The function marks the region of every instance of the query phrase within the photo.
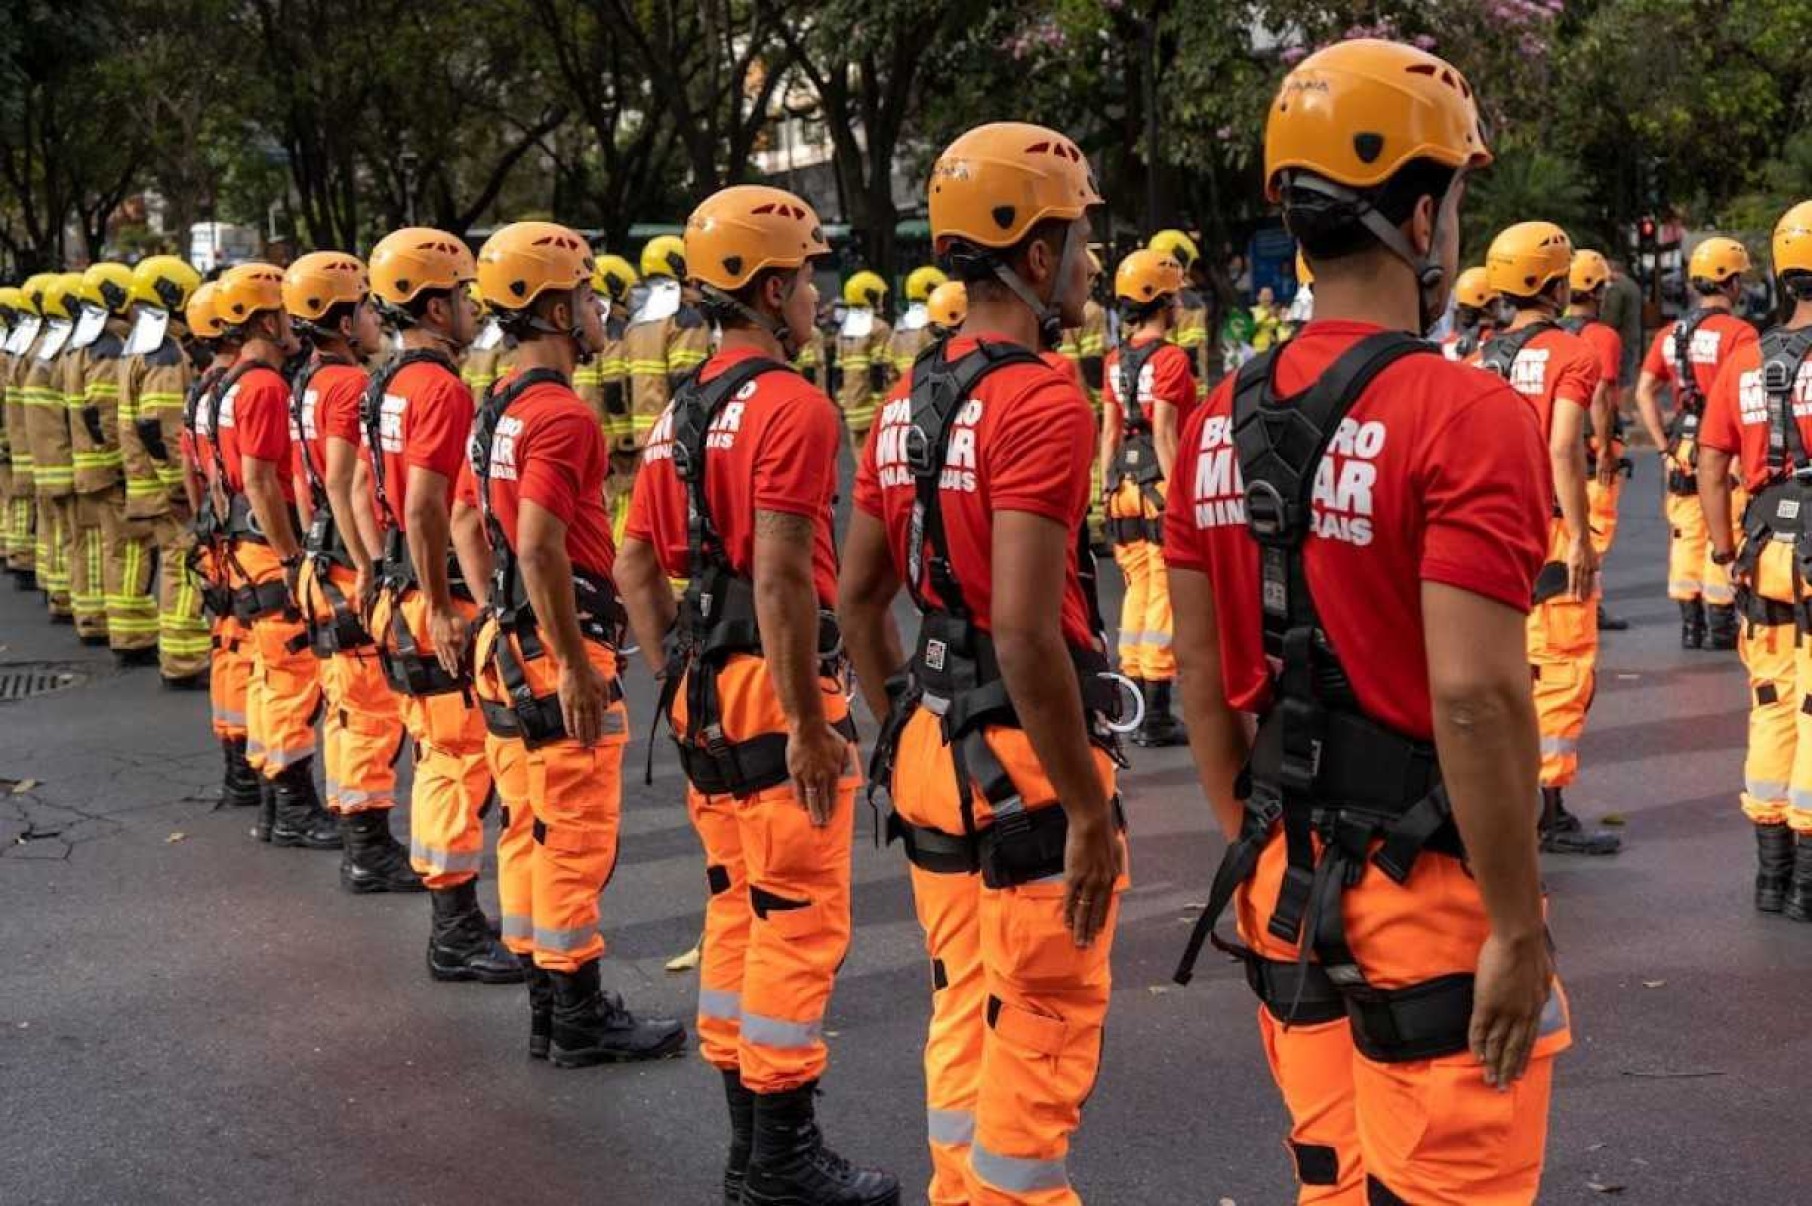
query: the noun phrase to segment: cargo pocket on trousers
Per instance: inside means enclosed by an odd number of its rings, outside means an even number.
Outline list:
[[[1106,977],[1110,943],[1099,939],[1087,949],[1078,949],[1063,915],[1064,884],[1060,878],[996,890],[994,902],[984,905],[984,919],[990,919],[995,933],[984,936],[984,944],[992,937],[994,957],[1005,961],[996,968],[1001,974],[1030,992],[1073,991]]]
[[[1054,1059],[1063,1053],[1067,1046],[1068,1025],[1062,1018],[990,996],[986,1008],[986,1020],[991,1031],[1006,1043],[1041,1057]]]
[[[749,890],[752,907],[757,920],[770,925],[778,935],[791,941],[808,938],[818,933],[822,926],[821,911],[818,905],[810,901],[792,900],[752,885]]]

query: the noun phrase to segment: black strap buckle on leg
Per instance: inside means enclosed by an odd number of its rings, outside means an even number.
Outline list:
[[[1203,947],[1211,941],[1219,948],[1227,949],[1214,934],[1215,927],[1241,885],[1250,881],[1256,872],[1259,859],[1282,815],[1281,803],[1275,799],[1263,800],[1250,796],[1246,802],[1240,835],[1228,848],[1217,870],[1207,903],[1192,929],[1190,938],[1172,980],[1180,985],[1190,984]]]

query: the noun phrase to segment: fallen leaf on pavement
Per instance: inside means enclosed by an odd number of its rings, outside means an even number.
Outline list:
[[[680,973],[696,969],[699,965],[701,958],[701,947],[694,947],[693,949],[669,960],[665,965],[665,970],[671,973]]]
[[[16,795],[28,792],[36,788],[39,784],[38,780],[29,778],[20,781],[13,786],[12,793]]]
[[[1667,981],[1663,979],[1655,980],[1643,980],[1643,987],[1647,989],[1657,989],[1665,986]]]
[[[165,839],[167,844],[180,842],[186,839],[187,834],[181,831],[177,831],[172,833]]]
[[[1614,1195],[1623,1193],[1626,1187],[1620,1184],[1602,1182],[1594,1180],[1588,1180],[1587,1187],[1594,1192],[1603,1195]]]
[[[1607,813],[1602,816],[1601,823],[1606,826],[1613,827],[1623,827],[1627,825],[1627,821],[1624,815],[1620,813]]]

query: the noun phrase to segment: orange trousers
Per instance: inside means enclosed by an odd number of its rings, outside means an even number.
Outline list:
[[[784,1092],[820,1079],[829,1062],[822,1026],[837,974],[851,939],[851,851],[859,777],[853,746],[830,823],[815,827],[790,782],[742,798],[688,790],[688,811],[704,847],[708,890],[697,1021],[702,1057],[715,1068],[739,1071],[743,1085],[759,1095]],[[731,659],[718,677],[726,736],[732,742],[786,730],[786,721],[764,659],[742,654]],[[848,715],[848,703],[836,678],[819,680],[827,721],[838,724]],[[675,706],[677,727],[685,725],[684,688]]]
[[[498,847],[498,877],[504,941],[517,955],[532,954],[537,967],[566,973],[603,956],[606,947],[600,931],[600,897],[615,869],[620,835],[623,755],[629,740],[628,712],[621,699],[605,713],[602,739],[590,748],[565,738],[531,749],[520,740],[486,733],[486,756],[505,811]],[[478,634],[475,684],[481,697],[498,703],[507,699],[491,653],[503,637],[489,617]],[[540,697],[556,693],[560,670],[557,657],[549,650],[545,656],[521,663],[533,691]],[[609,681],[618,675],[616,651],[588,640],[586,647],[592,666]]]
[[[1709,529],[1697,495],[1681,496],[1668,493],[1665,499],[1665,514],[1670,526],[1668,589],[1671,599],[1686,601],[1702,598],[1709,605],[1727,605],[1734,602],[1735,594],[1727,568],[1712,563]],[[1732,498],[1733,540],[1741,542],[1740,518],[1747,498],[1738,489]]]
[[[252,625],[253,671],[247,694],[248,760],[269,779],[316,754],[315,724],[323,703],[318,663],[306,645],[306,629],[299,612],[286,609],[258,618]],[[234,548],[238,564],[254,586],[284,579],[280,557],[267,545],[243,540]]]
[[[1566,997],[1556,981],[1527,1074],[1509,1093],[1487,1086],[1481,1068],[1468,1052],[1430,1060],[1384,1064],[1357,1052],[1348,1022],[1285,1026],[1261,1005],[1258,1019],[1270,1066],[1292,1120],[1288,1144],[1299,1171],[1299,1202],[1365,1206],[1402,1201],[1421,1206],[1527,1206],[1536,1199],[1541,1177],[1554,1057],[1571,1043]],[[1402,886],[1369,864],[1361,881],[1341,898],[1347,940],[1369,984],[1388,991],[1474,970],[1489,928],[1480,892],[1460,860],[1424,853]],[[1240,933],[1248,945],[1265,958],[1295,963],[1299,949],[1273,936],[1267,928],[1287,865],[1285,840],[1279,830],[1264,851],[1254,878],[1236,894]]]
[[[1626,478],[1618,475],[1609,486],[1601,485],[1594,476],[1587,482],[1588,518],[1593,544],[1602,559],[1614,545],[1621,496]]]
[[[1527,621],[1526,634],[1540,734],[1541,784],[1545,787],[1566,787],[1575,781],[1578,771],[1578,747],[1595,690],[1598,647],[1597,598],[1579,601],[1563,595],[1534,606]],[[1557,519],[1551,524],[1549,562],[1564,561],[1569,540],[1564,524]]]
[[[336,815],[395,807],[395,764],[404,734],[398,698],[388,685],[374,645],[339,651],[317,662],[325,705],[321,729],[326,805]],[[332,599],[319,577],[312,557],[303,566],[297,590],[303,610],[316,623],[331,629],[334,613]],[[354,572],[337,565],[330,567],[326,579],[348,606],[357,609]]]
[[[1072,1206],[1080,1201],[1066,1174],[1069,1142],[1097,1077],[1112,981],[1110,959],[1124,877],[1116,890],[1107,925],[1090,949],[1077,949],[1062,916],[1062,877],[995,889],[973,874],[937,874],[911,869],[916,909],[932,964],[932,1015],[925,1052],[927,1130],[933,1170],[927,1198],[935,1206]],[[897,754],[891,796],[903,820],[954,834],[964,832],[955,772],[938,717],[921,709],[904,727]],[[1054,790],[1021,730],[996,727],[986,737],[1030,810],[1057,806]],[[978,830],[992,823],[992,813],[978,788],[974,803]],[[1095,754],[1104,787],[1113,790],[1114,768],[1106,753]]]
[[[1801,835],[1812,834],[1812,717],[1804,710],[1806,698],[1812,691],[1812,642],[1799,637],[1796,623],[1786,619],[1782,606],[1792,604],[1794,551],[1791,543],[1771,542],[1759,553],[1753,589],[1759,598],[1774,603],[1784,622],[1765,624],[1752,615],[1739,629],[1739,652],[1748,674],[1751,696],[1742,801],[1743,813],[1757,825],[1787,823]]]
[[[1121,672],[1127,677],[1164,683],[1175,679],[1176,665],[1172,644],[1173,620],[1166,568],[1160,543],[1145,540],[1114,544],[1114,557],[1126,581],[1117,646]],[[1123,483],[1107,500],[1108,519],[1140,518],[1152,521],[1161,515],[1135,484]]]
[[[483,860],[483,810],[491,790],[491,774],[485,758],[485,727],[469,682],[462,689],[436,695],[400,697],[401,719],[414,744],[414,769],[410,816],[412,866],[430,889],[452,888],[476,878]],[[428,626],[426,597],[413,587],[398,599],[382,592],[374,602],[368,626],[380,643],[392,648],[392,612],[399,610],[423,657],[434,658]],[[477,607],[456,599],[455,606],[476,626]]]
[[[248,691],[252,670],[251,633],[229,614],[213,620],[209,669],[209,686],[213,732],[224,741],[247,738]]]

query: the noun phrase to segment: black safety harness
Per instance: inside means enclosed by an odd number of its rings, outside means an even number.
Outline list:
[[[494,448],[502,421],[513,404],[527,391],[540,384],[570,385],[566,376],[552,369],[538,368],[516,375],[501,391],[494,382],[481,403],[471,445],[471,462],[494,565],[487,608],[499,632],[490,654],[509,701],[503,704],[478,698],[488,731],[497,736],[518,738],[531,750],[568,737],[557,692],[537,696],[527,674],[526,664],[548,657],[520,570],[520,563],[494,510],[490,492]],[[578,623],[584,638],[614,650],[621,647],[627,616],[609,575],[575,565],[571,569]],[[622,699],[620,680],[613,674],[608,683],[606,707]]]
[[[1390,331],[1363,339],[1298,396],[1278,398],[1273,375],[1277,352],[1252,360],[1239,372],[1233,402],[1234,443],[1243,480],[1248,528],[1260,551],[1263,640],[1272,671],[1272,700],[1260,721],[1241,787],[1246,799],[1242,831],[1224,858],[1174,978],[1186,984],[1206,942],[1243,960],[1249,982],[1270,1013],[1286,1024],[1318,1024],[1348,1017],[1359,1052],[1378,1062],[1406,1062],[1456,1053],[1466,1048],[1475,977],[1458,973],[1400,989],[1382,990],[1368,983],[1347,941],[1342,899],[1373,867],[1404,885],[1422,854],[1465,857],[1432,743],[1402,735],[1365,714],[1320,621],[1308,584],[1303,546],[1313,527],[1312,497],[1317,468],[1344,417],[1380,372],[1406,356],[1436,352],[1432,344]],[[1213,928],[1281,826],[1288,862],[1268,928],[1273,937],[1301,946],[1296,963],[1271,960],[1215,934]]]
[[[268,615],[295,611],[286,579],[281,576],[256,584],[237,559],[235,548],[241,542],[268,544],[268,539],[258,524],[249,496],[241,491],[231,491],[222,444],[220,421],[225,399],[233,393],[242,377],[254,368],[267,367],[251,360],[234,365],[221,376],[209,396],[209,445],[219,489],[227,500],[226,513],[214,515],[219,550],[246,585],[230,589],[230,614],[247,626]],[[291,504],[291,524],[300,530],[300,517]]]
[[[409,591],[419,589],[420,580],[409,554],[406,536],[388,494],[382,436],[383,404],[388,385],[401,370],[415,363],[433,363],[457,380],[458,373],[449,355],[437,348],[410,348],[387,363],[370,381],[361,408],[374,493],[384,530],[379,586],[391,605],[387,639],[377,641],[378,654],[388,682],[398,693],[419,698],[467,691],[470,676],[449,674],[435,657],[424,655],[403,613],[402,600]],[[475,603],[450,546],[447,557],[448,585],[453,598]]]
[[[1456,359],[1463,360],[1470,356],[1482,345],[1483,322],[1461,329],[1455,342]]]
[[[195,539],[185,558],[185,568],[201,585],[202,602],[206,611],[217,619],[232,615],[232,594],[221,568],[226,556],[224,517],[215,506],[215,497],[200,464],[192,467],[202,484],[203,502],[192,519],[192,529]],[[193,443],[201,438],[200,423],[203,399],[208,399],[210,424],[217,417],[213,391],[224,375],[224,369],[212,366],[191,382],[184,403],[183,424]],[[207,438],[211,442],[218,437],[210,430]]]
[[[749,796],[787,782],[786,733],[767,733],[732,742],[724,730],[719,679],[729,660],[739,654],[760,656],[762,651],[753,580],[736,572],[710,510],[705,467],[713,422],[744,387],[766,373],[788,370],[786,364],[758,357],[737,362],[706,382],[701,381],[702,366],[682,379],[672,402],[672,464],[687,494],[688,585],[680,603],[663,676],[663,687],[655,718],[667,717],[685,774],[695,789],[709,795]],[[833,613],[819,612],[818,651],[823,675],[838,676],[843,663],[841,635]],[[686,722],[683,729],[673,726],[671,712],[683,684],[686,695]],[[835,728],[852,742],[857,738],[853,720],[846,716]],[[647,775],[652,777],[652,747]]]
[[[950,560],[942,516],[941,483],[956,417],[986,375],[1010,365],[1043,363],[1035,354],[1019,345],[982,341],[960,358],[948,360],[943,342],[932,344],[915,359],[910,383],[911,423],[904,448],[915,489],[908,535],[906,585],[922,617],[914,654],[904,671],[886,684],[891,706],[870,760],[870,801],[891,785],[898,742],[914,712],[922,707],[936,714],[954,765],[963,832],[956,834],[911,823],[891,809],[886,818],[888,841],[899,840],[911,864],[933,874],[981,874],[989,888],[1009,887],[1062,874],[1068,824],[1062,806],[1028,809],[1014,781],[986,741],[989,726],[1021,727],[990,636],[976,624]],[[1094,565],[1085,528],[1078,533],[1078,562],[1097,639],[1095,647],[1070,647],[1092,742],[1124,765],[1110,722],[1118,719],[1120,696],[1101,648],[1103,627],[1095,595]],[[994,821],[983,829],[976,825],[974,795],[978,787],[990,806]],[[1115,823],[1123,829],[1125,820],[1115,797]]]
[[[1161,545],[1164,499],[1157,488],[1164,480],[1157,454],[1152,417],[1139,398],[1139,383],[1145,367],[1165,344],[1159,339],[1142,346],[1123,346],[1115,369],[1122,418],[1120,443],[1110,471],[1109,490],[1116,490],[1128,481],[1138,487],[1142,498],[1157,515],[1148,519],[1138,515],[1106,520],[1107,534],[1114,544],[1130,544],[1142,541]]]
[[[1669,493],[1678,496],[1693,496],[1697,494],[1698,433],[1703,414],[1704,398],[1694,374],[1690,354],[1693,339],[1700,326],[1716,312],[1710,309],[1700,308],[1677,320],[1671,337],[1674,369],[1675,414],[1669,428],[1667,452],[1670,459],[1666,487]],[[1692,445],[1688,469],[1680,469],[1676,457],[1681,446],[1689,440]]]
[[[1775,541],[1793,545],[1792,579],[1793,603],[1767,599],[1750,589],[1742,592],[1741,604],[1752,625],[1796,624],[1796,643],[1812,631],[1812,601],[1807,600],[1806,583],[1812,572],[1812,462],[1794,414],[1794,393],[1801,368],[1812,349],[1812,327],[1792,331],[1776,328],[1761,338],[1761,378],[1766,400],[1769,430],[1767,464],[1769,483],[1749,501],[1743,517],[1743,543],[1735,563],[1738,577],[1752,583],[1766,545]]]
[[[314,582],[328,606],[330,619],[320,620],[307,608],[304,613],[310,648],[319,660],[374,644],[351,602],[330,575],[335,565],[347,571],[357,570],[341,536],[324,479],[324,466],[316,466],[308,427],[319,423],[317,399],[313,413],[309,413],[308,394],[317,371],[329,365],[349,365],[345,359],[318,353],[298,371],[291,384],[291,419],[310,496],[312,519],[303,541],[304,553],[314,568]]]

